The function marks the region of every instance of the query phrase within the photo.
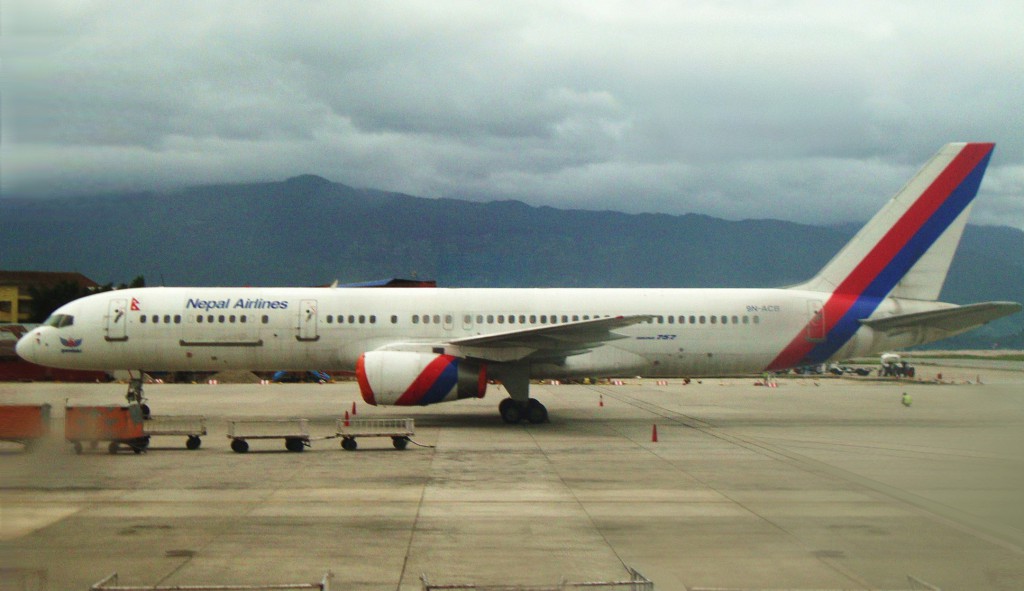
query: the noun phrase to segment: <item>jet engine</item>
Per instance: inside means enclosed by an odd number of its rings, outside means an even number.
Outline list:
[[[485,365],[465,359],[443,354],[395,351],[372,351],[363,354],[357,361],[356,373],[362,397],[368,404],[405,406],[424,405],[472,397],[483,398],[487,383]]]

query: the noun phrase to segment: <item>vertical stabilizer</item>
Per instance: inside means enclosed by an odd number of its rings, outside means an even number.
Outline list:
[[[951,143],[943,147],[853,238],[812,280],[793,288],[821,293],[811,299],[812,311],[808,323],[767,368],[771,370],[786,368],[808,363],[819,363],[831,357],[857,333],[863,320],[869,319],[884,299],[889,296],[920,300],[936,300],[939,294],[994,147],[993,143]]]
[[[994,147],[993,143],[952,143],[945,146],[893,197],[813,279],[796,288],[830,293],[879,298],[889,295],[914,299],[929,300],[937,299],[963,230],[970,209]]]

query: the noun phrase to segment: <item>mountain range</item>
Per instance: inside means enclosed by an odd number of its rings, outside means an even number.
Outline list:
[[[728,221],[702,215],[635,214],[535,207],[516,201],[475,202],[450,199],[431,199],[370,189],[357,189],[309,174],[279,182],[201,186],[173,192],[49,198],[0,197],[0,268],[11,270],[78,271],[101,283],[124,281],[141,273],[150,285],[324,285],[336,279],[343,283],[394,277],[434,279],[443,287],[771,287],[798,283],[816,273],[860,227],[859,223],[822,227],[775,220]],[[968,225],[941,297],[953,304],[995,300],[1024,301],[1024,233],[1016,228]],[[993,344],[1024,348],[1023,316],[1018,314],[946,343],[961,346],[987,347]]]

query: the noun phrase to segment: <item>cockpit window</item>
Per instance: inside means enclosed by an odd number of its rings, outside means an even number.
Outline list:
[[[57,328],[61,328],[74,325],[74,316],[63,314],[53,314],[44,323],[45,326],[49,326]]]

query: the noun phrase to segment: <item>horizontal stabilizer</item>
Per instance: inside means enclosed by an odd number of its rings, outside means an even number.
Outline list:
[[[931,311],[907,314],[875,319],[864,319],[859,322],[877,331],[893,335],[902,332],[926,330],[944,334],[941,338],[955,335],[992,321],[1021,311],[1021,304],[1013,302],[985,302]]]

